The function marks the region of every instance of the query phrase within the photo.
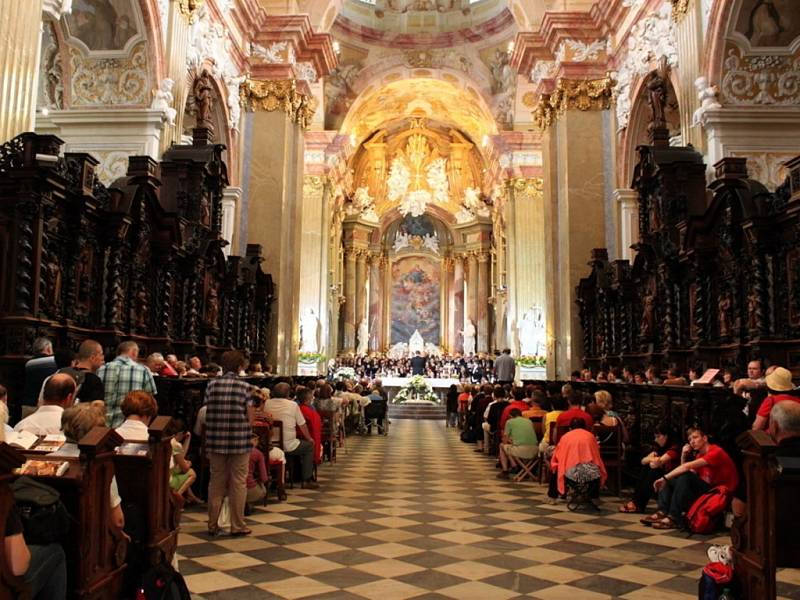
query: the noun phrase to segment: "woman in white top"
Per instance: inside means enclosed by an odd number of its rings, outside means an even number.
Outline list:
[[[149,439],[148,427],[157,414],[157,404],[152,395],[143,391],[132,391],[127,394],[122,403],[121,408],[125,421],[115,430],[126,442],[147,443]]]

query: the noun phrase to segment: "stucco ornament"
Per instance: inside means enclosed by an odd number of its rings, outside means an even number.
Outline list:
[[[114,104],[137,105],[148,105],[150,85],[148,79],[146,49],[145,42],[135,46],[129,57],[123,58],[92,58],[84,56],[81,51],[73,47],[69,47],[72,76],[71,81],[71,106],[93,106]]]
[[[726,104],[742,106],[749,105],[800,105],[800,57],[760,55],[742,57],[738,48],[731,48],[724,62],[725,72],[721,84],[722,99]]]
[[[177,113],[176,109],[172,106],[174,102],[174,98],[172,91],[175,82],[169,78],[164,78],[161,82],[159,88],[154,93],[154,98],[150,108],[156,110],[160,110],[169,124],[174,125]]]
[[[353,215],[358,215],[363,220],[375,223],[379,222],[379,218],[375,210],[374,199],[370,196],[367,186],[358,187],[353,196],[353,201],[347,210],[348,214]]]
[[[245,79],[244,75],[234,63],[231,57],[232,45],[222,24],[213,21],[206,5],[202,4],[197,11],[196,18],[191,26],[189,47],[187,51],[187,66],[190,71],[198,71],[205,61],[209,60],[212,65],[211,72],[212,76],[221,81],[226,95],[225,101],[228,108],[228,126],[233,130],[238,130],[241,114],[239,102],[239,88]]]
[[[705,115],[706,111],[712,108],[720,108],[721,106],[717,99],[718,91],[716,85],[709,85],[708,79],[704,76],[700,76],[695,81],[695,86],[698,92],[698,99],[702,105],[693,113],[693,126],[701,125],[705,125]]]
[[[666,58],[668,65],[674,68],[678,66],[678,57],[675,33],[675,24],[672,18],[672,6],[670,2],[664,2],[656,13],[652,14],[634,26],[628,39],[627,53],[615,77],[617,84],[615,90],[616,112],[619,129],[624,129],[628,125],[633,98],[631,97],[633,84],[637,78],[643,76],[654,68],[662,58]]]

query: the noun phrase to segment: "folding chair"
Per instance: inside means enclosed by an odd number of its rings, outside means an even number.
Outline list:
[[[534,482],[537,478],[533,471],[536,466],[540,464],[540,458],[538,454],[535,458],[529,459],[523,459],[518,457],[514,457],[514,460],[520,468],[520,470],[511,480],[515,482],[521,482],[527,479],[529,479]]]
[[[321,440],[323,448],[323,461],[327,453],[329,463],[336,463],[336,452],[338,441],[335,412],[331,411],[327,411],[319,410],[322,423],[322,431]]]

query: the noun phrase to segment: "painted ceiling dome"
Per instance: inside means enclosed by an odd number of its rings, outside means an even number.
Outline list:
[[[373,44],[405,47],[428,48],[451,46],[455,44],[477,41],[503,31],[514,25],[514,18],[508,8],[508,3],[502,0],[345,0],[334,25],[337,35],[351,37]]]

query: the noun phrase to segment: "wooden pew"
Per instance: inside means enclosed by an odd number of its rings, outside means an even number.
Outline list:
[[[36,476],[35,478],[57,490],[67,510],[74,520],[67,536],[63,543],[67,561],[67,574],[68,598],[77,598],[83,600],[116,600],[121,597],[123,578],[126,567],[127,540],[111,526],[110,489],[111,480],[114,475],[114,455],[116,446],[121,442],[120,436],[112,429],[104,427],[95,427],[78,442],[80,457],[47,457],[34,451],[26,451],[19,453],[27,460],[55,460],[69,462],[69,469],[61,476]]]
[[[14,477],[13,471],[24,462],[24,457],[13,448],[3,442],[0,446],[0,600],[27,600],[30,596],[30,592],[22,577],[15,577],[8,568],[8,562],[5,552],[5,529],[8,516],[14,501],[12,492],[10,488],[10,483]]]
[[[747,431],[737,439],[742,450],[743,466],[747,488],[747,511],[745,517],[735,519],[730,533],[734,550],[734,572],[740,586],[743,598],[776,598],[776,567],[800,567],[800,521],[797,517],[797,500],[800,496],[800,472],[781,469],[779,447],[765,431]]]
[[[172,435],[167,433],[172,417],[164,416],[157,416],[148,429],[149,439],[145,456],[116,453],[113,459],[120,495],[123,500],[123,505],[132,504],[136,506],[140,514],[144,516],[146,529],[146,548],[148,564],[154,566],[160,563],[171,564],[176,550],[182,502],[169,488]]]

